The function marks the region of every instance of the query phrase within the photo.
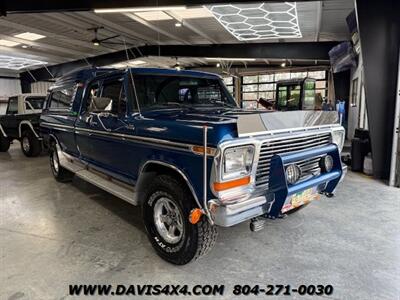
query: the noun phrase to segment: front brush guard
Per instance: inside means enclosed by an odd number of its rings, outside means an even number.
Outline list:
[[[339,152],[337,146],[334,144],[330,144],[325,146],[307,150],[275,155],[271,158],[269,188],[268,193],[274,193],[274,201],[267,215],[267,217],[277,218],[281,213],[282,208],[287,198],[292,195],[305,190],[323,184],[327,184],[323,192],[332,194],[339,182],[343,172]],[[288,184],[286,178],[285,166],[302,160],[313,159],[311,158],[322,155],[331,155],[333,159],[333,169],[329,172],[322,173],[309,179],[293,184]]]

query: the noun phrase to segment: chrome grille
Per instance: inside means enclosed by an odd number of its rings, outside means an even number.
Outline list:
[[[256,187],[267,185],[269,181],[270,162],[273,155],[278,154],[282,154],[314,148],[329,144],[331,141],[331,133],[322,133],[320,134],[310,135],[306,136],[289,138],[264,142],[261,146],[260,155],[256,173]],[[298,163],[302,171],[302,179],[303,179],[314,174],[314,172],[319,172],[320,170],[318,162],[320,157],[315,157],[311,159],[299,162]]]

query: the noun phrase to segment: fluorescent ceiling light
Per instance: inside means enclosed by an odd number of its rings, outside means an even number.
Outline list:
[[[236,38],[241,41],[266,39],[289,38],[301,38],[302,36],[299,26],[297,13],[296,2],[272,3],[263,3],[243,4],[227,4],[207,6],[217,21],[229,32]]]
[[[0,39],[0,46],[13,47],[18,45],[21,43],[16,42],[3,39]]]
[[[208,18],[213,17],[213,14],[206,8],[192,8],[188,9],[175,11],[173,12],[174,14],[175,15],[181,19],[187,19],[204,18]]]
[[[134,14],[145,20],[150,21],[167,20],[171,20],[172,18],[172,17],[165,13],[161,11],[149,11],[145,12],[138,12]]]
[[[253,58],[224,58],[226,57],[222,58],[223,57],[219,58],[205,57],[206,60],[215,61],[254,61],[257,59]]]
[[[100,9],[94,9],[95,14],[96,13],[114,13],[131,12],[135,12],[154,11],[162,11],[177,10],[186,9],[186,6],[158,6],[156,7],[142,7],[120,8]]]
[[[46,36],[34,33],[29,32],[25,32],[20,34],[14,35],[14,37],[23,39],[27,40],[32,41],[38,40],[46,37]]]
[[[47,64],[47,62],[32,59],[17,57],[2,55],[0,55],[0,68],[6,69],[17,70],[26,69],[31,67],[43,65]]]

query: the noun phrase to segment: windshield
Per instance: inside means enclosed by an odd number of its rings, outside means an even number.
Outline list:
[[[31,110],[39,110],[43,108],[44,100],[45,102],[45,97],[29,97],[25,99],[25,105],[26,109]]]
[[[134,75],[134,81],[140,108],[142,110],[155,109],[163,107],[237,107],[234,100],[225,87],[222,82],[218,79],[201,78],[181,76],[157,75]]]

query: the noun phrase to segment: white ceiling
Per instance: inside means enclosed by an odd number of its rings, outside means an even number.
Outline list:
[[[139,12],[99,14],[92,12],[39,13],[35,14],[13,14],[0,18],[0,40],[6,40],[19,44],[12,47],[0,46],[0,55],[21,57],[45,62],[49,65],[65,62],[124,49],[124,45],[104,45],[96,46],[90,41],[95,37],[93,32],[86,29],[98,26],[105,27],[98,32],[98,39],[110,37],[116,35],[121,35],[108,41],[120,43],[126,42],[127,46],[150,44],[204,44],[270,42],[338,41],[350,39],[345,19],[353,8],[353,1],[345,0],[329,0],[331,1],[297,2],[298,20],[302,38],[265,39],[254,41],[240,41],[225,29],[213,16],[207,8],[199,7],[159,12]],[[46,37],[31,41],[14,36],[25,32],[30,32]],[[159,63],[170,67],[176,59],[159,58]],[[203,64],[207,61],[200,59],[187,59],[186,64]],[[175,23],[182,23],[182,27],[176,27]]]

